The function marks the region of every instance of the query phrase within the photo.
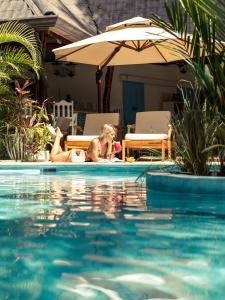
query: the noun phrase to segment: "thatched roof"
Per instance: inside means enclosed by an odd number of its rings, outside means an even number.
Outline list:
[[[67,1],[53,0],[0,0],[0,22],[11,20],[20,20],[30,24],[38,30],[49,30],[54,33],[60,37],[60,36],[69,41],[78,40],[90,36],[96,32],[91,30],[91,25],[87,25],[92,22],[89,17],[85,16],[81,10],[77,7],[73,5],[74,1],[72,0]],[[67,7],[66,2],[72,4]]]
[[[88,14],[87,3],[88,3],[91,10],[95,14],[96,23],[98,24],[101,31],[105,31],[106,26],[139,16],[145,18],[149,18],[152,13],[159,15],[164,18],[165,18],[164,4],[165,0],[149,0],[151,1],[143,0],[77,0],[78,4],[82,9],[83,11],[85,7]],[[168,0],[169,4],[172,0]],[[68,2],[74,2],[73,0],[71,1]]]
[[[31,24],[38,29],[46,30],[48,28],[55,34],[64,38],[69,41],[76,41],[97,33],[97,29],[102,32],[108,25],[122,21],[136,16],[149,17],[151,13],[155,13],[163,17],[163,6],[164,0],[153,0],[149,1],[143,0],[0,0],[0,22],[7,20],[22,20]]]

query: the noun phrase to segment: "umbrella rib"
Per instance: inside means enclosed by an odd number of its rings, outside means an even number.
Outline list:
[[[150,40],[147,40],[142,44],[141,49],[142,50],[144,50],[151,47],[151,45]]]
[[[134,42],[135,41],[131,41],[134,46],[134,47],[131,46],[126,44],[127,41],[123,41],[123,45],[122,45],[125,49],[126,48],[133,50],[138,51],[142,50],[142,47],[138,47]],[[121,45],[120,43],[113,42],[109,42],[116,45]]]
[[[70,55],[84,49],[92,45],[93,44],[89,44],[89,45],[84,46],[78,49],[72,51],[68,53],[63,55],[63,56],[57,58],[56,61],[61,60],[65,57],[67,56],[71,56]]]
[[[135,48],[128,45],[126,45],[126,43],[127,41],[118,42],[114,42],[110,41],[109,43],[119,46],[122,44],[120,43],[123,43],[122,46],[133,50],[136,50],[136,46],[134,43]]]
[[[131,46],[126,44],[126,42],[129,42],[127,41],[123,41],[123,45],[122,46],[125,48],[131,49],[132,50],[139,51],[143,50],[143,48],[142,50],[143,46],[140,46],[140,41],[136,41],[138,42],[138,46],[133,40],[129,41],[135,46],[133,47]],[[122,43],[116,42],[112,42],[110,41],[109,43],[117,45],[121,45],[121,44]]]
[[[153,46],[154,46],[158,49],[157,50],[166,62],[167,62],[167,61],[162,54],[158,48],[156,46],[155,43],[150,40],[145,41],[142,45],[141,45],[140,41],[137,41],[137,44],[133,41],[130,42],[135,46],[133,47],[129,45],[125,43],[127,42],[125,41],[123,41],[123,43],[122,47],[126,48],[140,52],[144,50]],[[109,43],[120,46],[121,49],[121,43],[117,42],[109,42]]]
[[[125,41],[124,41],[120,43],[118,47],[114,48],[113,52],[109,55],[101,65],[99,65],[101,69],[105,67],[112,59],[120,50],[124,45],[125,43]]]
[[[139,52],[141,48],[140,45],[140,41],[137,41],[137,49]],[[133,44],[136,44],[134,42],[133,40]]]
[[[140,51],[141,47],[140,46],[140,41],[133,40],[129,41],[135,46],[133,47],[132,47],[128,45],[123,46],[129,48],[133,50]]]
[[[154,45],[155,47],[155,48],[164,60],[166,62],[168,62],[162,53],[157,46],[158,45]]]

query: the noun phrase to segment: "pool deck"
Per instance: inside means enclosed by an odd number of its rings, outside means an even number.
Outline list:
[[[152,165],[169,166],[174,165],[176,164],[172,161],[145,161],[125,162],[90,162],[80,163],[64,162],[60,162],[54,163],[49,161],[45,162],[25,162],[10,160],[1,160],[0,162],[0,166],[4,167],[11,166],[9,167],[16,166],[55,166],[76,166],[81,165],[85,166],[87,165],[91,166],[96,165],[96,166],[103,165],[111,165],[109,166],[116,165],[124,166],[145,165]]]
[[[168,171],[176,167],[174,162],[168,161],[156,161],[129,162],[98,162],[72,163],[70,162],[66,163],[60,162],[56,163],[48,162],[23,162],[8,160],[2,160],[0,163],[0,174],[5,174],[6,171],[8,174],[12,172],[23,172],[27,173],[32,172],[39,172],[42,174],[54,174],[60,172],[74,172],[95,174],[99,174],[103,176],[106,176],[114,174],[115,175],[119,173],[130,174],[134,173],[139,174],[145,173],[148,171],[155,171],[164,170]]]

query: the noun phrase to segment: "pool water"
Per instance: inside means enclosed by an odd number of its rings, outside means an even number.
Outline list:
[[[85,173],[73,172],[57,172],[53,174],[40,174],[33,169],[26,172],[0,172],[0,299],[61,299],[65,300],[76,299],[118,300],[125,299],[131,300],[154,299],[176,299],[185,300],[205,299],[224,300],[225,288],[225,214],[224,199],[190,196],[147,193],[144,180],[134,181],[139,174],[121,172],[111,175],[100,172]]]

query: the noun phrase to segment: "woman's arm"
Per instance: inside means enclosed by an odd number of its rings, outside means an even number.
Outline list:
[[[99,153],[99,141],[97,139],[93,139],[95,140],[92,140],[88,150],[88,157],[91,161],[96,162],[100,162],[105,160],[103,159],[98,156],[99,155],[98,151]]]

